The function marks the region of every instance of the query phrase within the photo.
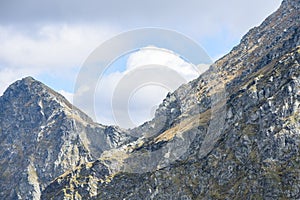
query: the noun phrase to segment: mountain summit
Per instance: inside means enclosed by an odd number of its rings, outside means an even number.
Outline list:
[[[0,155],[1,159],[0,172],[0,195],[1,199],[39,199],[42,191],[53,179],[74,167],[78,165],[98,158],[104,150],[116,147],[130,139],[130,137],[122,130],[116,127],[107,127],[94,123],[89,117],[73,106],[61,95],[31,77],[27,77],[11,85],[0,98]]]
[[[95,123],[87,116],[69,103],[66,99],[43,84],[29,77],[12,84],[0,99],[0,154],[1,158],[0,173],[0,198],[5,199],[300,199],[300,117],[299,113],[300,97],[300,0],[284,0],[280,8],[265,20],[261,25],[250,30],[231,52],[213,64],[208,71],[195,80],[178,88],[174,93],[168,95],[156,111],[154,119],[140,126],[130,130],[123,130],[117,127],[108,127]]]

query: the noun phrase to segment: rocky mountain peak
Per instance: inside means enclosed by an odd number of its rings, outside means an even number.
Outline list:
[[[65,97],[58,93],[53,90],[39,81],[35,80],[34,78],[29,76],[22,79],[10,85],[4,93],[2,97],[2,98],[6,99],[8,98],[14,101],[27,100],[31,100],[33,103],[35,99],[40,101],[45,100],[50,100],[58,102],[56,103],[65,104],[61,106],[66,106],[67,108],[72,109],[73,107],[66,99]]]
[[[34,79],[33,77],[29,76],[17,81],[10,85],[4,93],[5,94],[7,94],[3,96],[6,96],[13,93],[19,93],[23,92],[24,94],[26,93],[29,95],[33,94],[37,95],[42,91],[48,89],[48,87],[42,83]]]
[[[12,84],[8,88],[0,98],[0,183],[0,195],[1,199],[40,199],[41,192],[54,178],[67,171],[83,163],[94,160],[100,156],[103,151],[119,146],[131,139],[123,130],[104,126],[93,122],[88,116],[68,102],[63,96],[31,77],[27,77]]]

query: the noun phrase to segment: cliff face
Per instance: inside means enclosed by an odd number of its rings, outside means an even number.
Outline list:
[[[300,0],[285,0],[277,11],[269,17],[259,26],[249,31],[231,52],[212,65],[210,69],[195,80],[181,87],[173,93],[168,95],[156,112],[154,119],[132,130],[122,130],[116,127],[106,127],[92,122],[87,116],[71,106],[64,98],[40,83],[29,78],[24,79],[12,85],[0,99],[1,139],[0,147],[1,157],[0,196],[6,199],[22,198],[63,199],[219,199],[300,199],[300,117],[299,113],[300,87]]]
[[[91,119],[83,113],[71,105],[64,97],[32,78],[28,77],[11,85],[0,99],[0,163],[0,195],[1,199],[39,199],[42,191],[52,180],[63,173],[80,164],[98,158],[103,151],[117,146],[130,139],[123,130],[113,127],[106,127],[93,123]]]

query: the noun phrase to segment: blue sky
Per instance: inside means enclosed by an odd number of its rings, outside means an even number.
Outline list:
[[[23,1],[11,0],[0,2],[0,40],[1,44],[0,55],[0,94],[13,82],[26,76],[31,75],[71,99],[76,79],[81,67],[92,51],[105,41],[120,33],[138,28],[153,27],[174,30],[192,39],[202,46],[210,57],[215,60],[231,50],[249,29],[260,24],[265,18],[279,7],[281,0],[252,0],[230,0],[226,1],[216,0],[205,1],[201,0],[190,0],[184,1],[164,0],[140,1],[136,0],[120,1],[115,0],[107,1],[98,1],[94,0],[83,3],[78,0],[60,0],[45,1],[31,0]],[[106,73],[124,72],[128,66],[128,59],[131,55],[121,56],[122,57],[112,64]],[[147,63],[146,57],[139,54],[140,58],[130,58],[134,60],[139,60]],[[108,119],[105,123],[114,123]],[[146,119],[137,120],[142,123]],[[148,104],[149,108],[153,105]]]

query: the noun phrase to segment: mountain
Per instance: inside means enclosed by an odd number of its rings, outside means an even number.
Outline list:
[[[27,77],[11,85],[0,98],[0,187],[0,195],[1,199],[39,199],[42,191],[53,179],[65,172],[78,165],[98,158],[103,151],[124,144],[132,138],[123,130],[116,127],[107,127],[95,123],[86,115],[73,106],[62,96],[46,86],[30,77]]]
[[[0,198],[5,199],[172,199],[300,199],[300,117],[299,112],[300,90],[300,0],[284,0],[279,9],[265,20],[261,25],[250,30],[231,52],[213,64],[210,69],[195,80],[178,88],[175,92],[169,94],[156,111],[154,119],[134,129],[125,130],[115,127],[103,126],[93,122],[89,117],[71,105],[60,95],[32,78],[26,78],[11,85],[0,99],[0,140],[1,172],[0,181]]]

